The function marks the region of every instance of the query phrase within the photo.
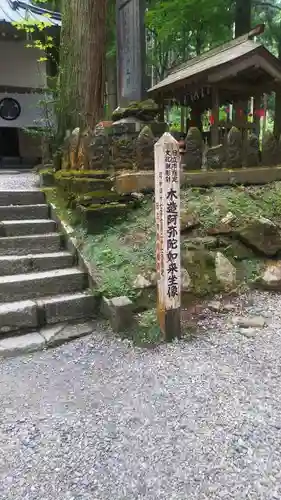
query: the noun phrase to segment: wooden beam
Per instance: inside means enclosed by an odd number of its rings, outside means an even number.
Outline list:
[[[260,67],[269,74],[275,79],[279,82],[281,82],[281,71],[276,68],[272,65],[264,58],[260,56],[258,57],[259,65]]]
[[[257,36],[258,36],[264,33],[265,29],[265,24],[260,24],[256,26],[248,33],[248,39],[250,40]]]
[[[217,84],[217,86],[220,90],[225,91],[236,91],[245,95],[247,94],[250,96],[257,94],[258,92],[262,93],[266,91],[267,90],[270,92],[273,88],[274,87],[274,83],[268,83],[264,85],[258,86],[254,84],[252,85],[235,82],[222,82]]]
[[[232,61],[224,68],[219,69],[211,73],[208,77],[208,82],[211,84],[220,82],[228,78],[235,76],[239,73],[249,68],[258,67],[260,66],[260,60],[257,55],[253,57],[249,57],[239,62]]]

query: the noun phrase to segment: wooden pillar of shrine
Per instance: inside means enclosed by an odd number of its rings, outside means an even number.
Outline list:
[[[254,96],[253,115],[254,131],[258,138],[260,137],[260,118],[261,100],[261,96],[259,95],[255,95],[257,96]]]
[[[217,87],[212,87],[212,112],[213,122],[211,128],[211,143],[212,147],[219,145],[219,91]]]

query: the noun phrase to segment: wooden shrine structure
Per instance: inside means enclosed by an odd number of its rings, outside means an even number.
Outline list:
[[[281,62],[260,43],[253,39],[264,31],[264,25],[259,25],[250,32],[188,61],[173,69],[168,76],[147,91],[151,97],[162,106],[174,103],[191,108],[191,124],[201,129],[201,116],[204,111],[211,109],[212,116],[211,135],[211,145],[216,147],[220,142],[220,132],[222,128],[227,130],[234,126],[243,132],[247,130],[252,130],[259,135],[259,128],[261,103],[263,95],[276,91],[281,92]],[[234,121],[227,120],[220,122],[219,115],[219,106],[232,104],[236,112]],[[246,109],[251,98],[253,98],[253,122],[249,123]]]

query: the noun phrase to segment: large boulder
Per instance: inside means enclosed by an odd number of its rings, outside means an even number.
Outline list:
[[[242,226],[235,229],[236,234],[241,241],[259,253],[271,257],[276,255],[281,249],[281,235],[278,226],[268,219],[262,217],[250,220]]]

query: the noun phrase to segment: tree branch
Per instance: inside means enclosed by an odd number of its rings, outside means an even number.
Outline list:
[[[255,4],[257,6],[262,6],[274,9],[276,9],[280,11],[281,11],[281,6],[275,5],[270,2],[268,2],[256,1]]]

